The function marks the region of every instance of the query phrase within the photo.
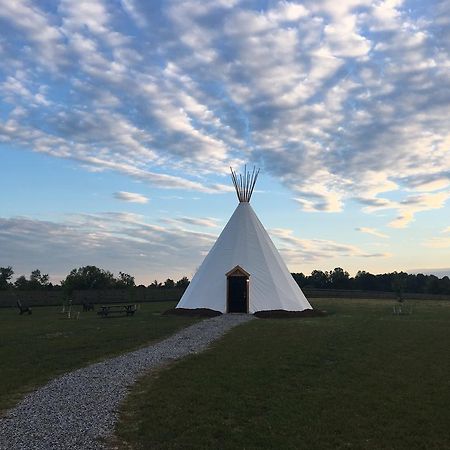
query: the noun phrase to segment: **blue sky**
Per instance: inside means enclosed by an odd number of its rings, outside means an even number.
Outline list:
[[[315,268],[327,270],[340,266],[353,273],[359,269],[375,272],[422,269],[440,274],[450,273],[450,1],[426,2],[378,1],[241,1],[237,0],[140,2],[133,0],[0,1],[0,266],[13,265],[17,275],[39,268],[58,282],[72,268],[90,264],[135,275],[139,282],[193,274],[238,203],[229,178],[229,165],[241,171],[244,164],[262,168],[252,204],[292,271],[308,273]]]

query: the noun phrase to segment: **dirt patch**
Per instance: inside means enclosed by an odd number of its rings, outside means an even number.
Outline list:
[[[254,316],[261,318],[278,318],[282,319],[287,318],[293,318],[322,317],[328,315],[326,311],[310,309],[306,309],[302,311],[271,310],[259,311],[254,313]]]
[[[173,308],[168,310],[163,313],[165,315],[175,315],[179,316],[200,317],[213,317],[222,315],[222,313],[208,308],[197,308],[193,309],[179,308]]]

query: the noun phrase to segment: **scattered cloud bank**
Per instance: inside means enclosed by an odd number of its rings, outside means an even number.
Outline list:
[[[208,217],[204,218],[190,217],[184,216],[182,217],[166,219],[160,219],[164,223],[172,224],[178,226],[184,226],[188,225],[195,226],[211,228],[216,228],[220,225],[218,219]]]
[[[118,191],[120,192],[115,192],[113,195],[116,199],[128,202],[146,204],[144,203],[148,203],[149,199],[145,196],[141,194],[128,192],[124,191]]]
[[[12,265],[18,272],[29,271],[29,267],[38,267],[54,276],[65,276],[72,268],[92,264],[117,272],[121,270],[137,276],[138,279],[148,281],[162,274],[181,275],[193,275],[185,272],[192,266],[194,260],[200,262],[204,254],[212,245],[217,236],[206,232],[171,226],[162,226],[146,223],[141,215],[126,213],[110,213],[97,214],[75,214],[70,216],[63,222],[44,221],[21,217],[6,219],[0,218],[0,246],[2,250],[1,260],[5,264]],[[170,260],[170,270],[166,267]],[[42,255],[46,255],[45,262]],[[27,268],[22,268],[25,263]]]
[[[277,228],[268,230],[274,241],[280,244],[278,247],[288,265],[299,266],[309,263],[329,260],[330,258],[341,257],[381,258],[387,258],[393,255],[387,252],[376,252],[378,253],[367,252],[354,245],[342,243],[330,240],[312,239],[302,239],[295,236],[293,230]]]
[[[437,249],[450,248],[450,237],[436,237],[426,240],[423,244],[423,246]]]
[[[397,216],[388,225],[397,228],[409,226],[417,213],[444,207],[450,196],[450,132],[447,121],[450,114],[450,25],[447,0],[434,0],[424,5],[400,1],[351,0],[340,2],[275,2],[176,0],[152,3],[123,0],[112,4],[102,0],[60,1],[51,6],[20,0],[2,3],[0,10],[0,56],[2,63],[0,70],[0,143],[73,160],[90,170],[114,170],[159,187],[218,193],[228,189],[211,176],[248,161],[256,163],[287,186],[303,211],[341,212],[348,201],[355,201],[370,215],[384,209]]]
[[[26,217],[0,218],[0,245],[2,252],[0,264],[12,265],[18,273],[29,272],[30,268],[38,268],[53,275],[53,280],[57,281],[75,267],[92,264],[117,272],[121,270],[137,275],[138,279],[148,282],[161,274],[184,275],[192,276],[194,269],[201,263],[205,255],[216,241],[218,234],[216,219],[207,218],[199,219],[187,217],[161,221],[165,225],[157,225],[146,222],[142,215],[130,213],[106,212],[99,214],[72,214],[63,222],[47,221],[32,219]],[[364,258],[389,257],[388,253],[369,253],[355,246],[329,240],[303,239],[295,237],[292,230],[275,229],[270,232],[291,269],[309,262],[322,261],[339,256],[354,256]],[[214,228],[214,232],[208,232],[209,228]],[[47,255],[44,262],[41,255]],[[170,262],[170,270],[166,267]]]
[[[384,238],[389,238],[389,236],[373,228],[367,227],[359,227],[354,229],[357,231],[359,231],[365,233],[370,234],[377,237]]]

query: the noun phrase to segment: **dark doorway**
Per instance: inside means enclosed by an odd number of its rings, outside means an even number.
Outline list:
[[[249,274],[238,266],[227,274],[227,311],[230,313],[248,313],[248,292]]]
[[[247,280],[245,277],[233,276],[228,278],[228,312],[243,313],[247,313]]]

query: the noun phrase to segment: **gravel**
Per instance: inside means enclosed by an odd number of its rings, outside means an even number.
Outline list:
[[[41,388],[27,395],[19,405],[8,411],[5,417],[0,419],[0,450],[33,449],[99,449],[106,448],[105,439],[112,435],[118,416],[118,409],[121,402],[126,396],[131,385],[148,370],[159,367],[189,354],[201,352],[230,329],[253,318],[253,315],[237,314],[224,314],[195,324],[158,343],[66,374],[53,380]]]

